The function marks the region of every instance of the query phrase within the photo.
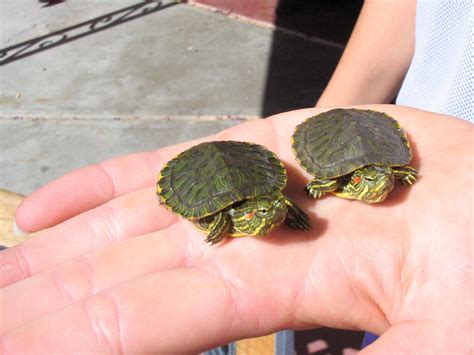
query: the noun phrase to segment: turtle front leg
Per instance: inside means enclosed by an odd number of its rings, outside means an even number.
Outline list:
[[[229,216],[226,212],[221,212],[209,217],[203,218],[197,221],[199,227],[209,232],[207,238],[204,240],[212,245],[219,242],[227,235],[230,230],[232,226],[231,220]]]
[[[288,209],[287,215],[285,221],[288,226],[294,229],[304,230],[302,231],[308,230],[312,228],[311,222],[309,216],[295,203],[290,199],[285,196],[284,201]]]
[[[392,167],[392,169],[394,173],[396,178],[405,186],[409,186],[413,184],[417,179],[417,170],[407,165],[407,166],[396,167]]]
[[[310,196],[316,199],[320,198],[326,194],[326,193],[331,192],[337,190],[340,186],[338,179],[322,179],[316,178],[309,181],[305,188],[306,193]]]

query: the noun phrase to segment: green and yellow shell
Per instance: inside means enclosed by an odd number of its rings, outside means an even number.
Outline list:
[[[404,166],[412,160],[412,152],[406,135],[396,120],[390,117],[386,113],[368,110],[352,109],[334,109],[309,118],[296,127],[293,137],[293,142],[292,146],[297,160],[306,171],[316,177],[327,179],[343,176],[367,165],[392,166]]]
[[[233,141],[218,141],[199,144],[183,152],[167,163],[161,171],[158,179],[157,188],[158,195],[163,203],[169,207],[172,211],[189,219],[198,219],[215,213],[237,202],[257,196],[269,194],[281,190],[285,187],[287,180],[286,170],[275,154],[260,145],[250,143]]]

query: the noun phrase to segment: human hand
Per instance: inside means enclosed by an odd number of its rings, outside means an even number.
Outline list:
[[[2,252],[0,282],[2,287],[1,350],[6,353],[118,352],[195,353],[236,339],[261,335],[284,329],[299,329],[324,326],[366,330],[383,335],[364,353],[452,353],[472,351],[472,170],[472,125],[453,118],[396,106],[366,106],[388,113],[397,119],[408,133],[415,153],[413,165],[419,172],[419,181],[408,189],[398,186],[382,204],[368,205],[331,196],[316,201],[304,196],[303,187],[310,177],[295,163],[289,139],[297,123],[322,110],[312,109],[284,113],[269,119],[249,122],[206,139],[254,141],[276,152],[288,168],[289,184],[285,192],[311,215],[314,227],[311,232],[295,232],[282,225],[265,238],[229,238],[212,248],[202,241],[205,236],[189,222],[174,215],[158,204],[155,194],[156,176],[163,164],[177,153],[203,140],[120,158],[73,172],[44,187],[26,199],[17,211],[16,222],[24,230],[35,230],[51,226],[21,245]]]

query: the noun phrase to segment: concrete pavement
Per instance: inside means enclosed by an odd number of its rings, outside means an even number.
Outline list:
[[[136,152],[153,150],[161,147],[212,134],[242,122],[242,119],[222,120],[195,120],[191,119],[179,120],[112,119],[41,119],[22,118],[18,119],[0,119],[0,140],[2,147],[1,160],[1,169],[2,173],[1,188],[25,194],[29,194],[44,184],[74,169],[114,157]]]
[[[0,102],[1,187],[26,194],[71,169],[136,150],[151,149],[214,133],[246,119],[311,105],[328,80],[342,50],[338,47],[286,33],[278,33],[277,39],[273,28],[226,16],[221,12],[184,3],[128,0],[102,1],[67,1],[51,6],[26,0],[1,0]],[[226,116],[225,120],[211,121],[215,116]]]

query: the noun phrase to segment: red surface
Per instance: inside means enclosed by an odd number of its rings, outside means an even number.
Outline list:
[[[225,12],[229,12],[244,16],[261,21],[270,23],[274,23],[276,18],[275,9],[278,3],[278,0],[203,0],[195,0],[196,3],[211,6]]]
[[[345,0],[317,1],[297,0],[193,0],[193,2],[205,5],[218,10],[226,14],[235,14],[256,20],[276,25],[279,28],[284,28],[310,36],[326,40],[343,45],[347,42],[358,15],[360,7],[362,6],[362,0],[352,0],[348,2]],[[283,5],[278,16],[275,11],[280,2]]]

